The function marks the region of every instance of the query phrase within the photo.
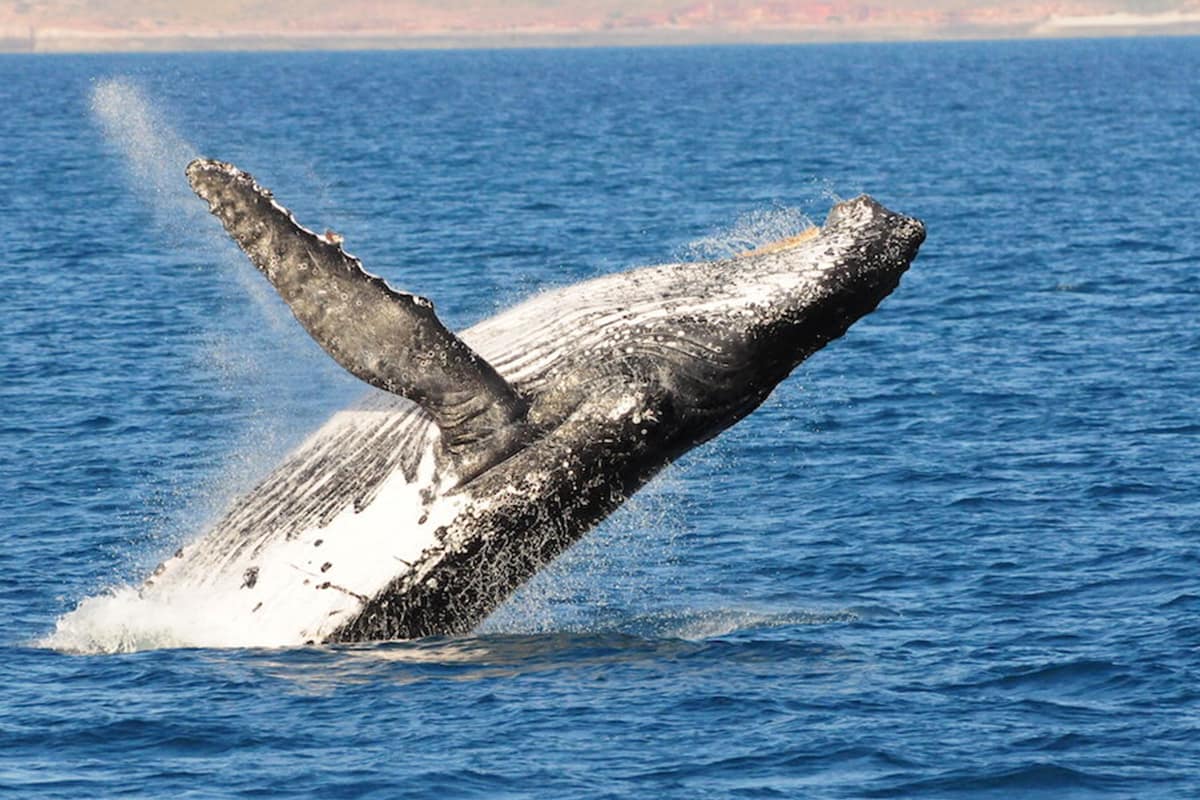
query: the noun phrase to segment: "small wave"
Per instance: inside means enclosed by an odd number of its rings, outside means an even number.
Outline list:
[[[1185,423],[1176,425],[1155,425],[1146,427],[1136,428],[1129,432],[1133,435],[1192,435],[1200,433],[1200,424]]]
[[[77,608],[57,619],[55,630],[36,642],[35,646],[76,654],[112,654],[176,648],[213,648],[282,647],[295,644],[283,639],[273,643],[261,630],[243,630],[230,626],[210,595],[203,591],[145,595],[127,584],[81,601]],[[546,631],[533,634],[493,632],[465,637],[439,637],[411,642],[365,643],[350,648],[392,648],[397,660],[476,660],[482,655],[503,651],[526,652],[577,646],[581,640],[604,642],[615,637],[626,650],[632,641],[652,649],[665,642],[697,642],[795,627],[846,624],[861,620],[861,614],[852,609],[769,612],[740,609],[721,609],[689,612],[671,612],[609,621],[591,626],[580,625],[578,630]]]
[[[1185,592],[1159,605],[1160,609],[1182,608],[1187,609],[1194,608],[1200,611],[1200,595]]]
[[[989,688],[1006,692],[1019,690],[1025,699],[1034,699],[1049,695],[1053,701],[1058,702],[1071,697],[1089,697],[1104,689],[1112,689],[1126,685],[1131,678],[1128,669],[1109,660],[1078,659],[1062,662],[1052,662],[1024,667],[974,684],[978,688]]]
[[[656,634],[660,636],[695,641],[730,636],[743,633],[801,626],[814,626],[851,623],[861,619],[856,612],[850,609],[828,610],[804,610],[785,612],[763,612],[751,610],[723,609],[657,616],[647,621]]]
[[[1111,776],[1083,771],[1051,762],[1038,762],[1011,768],[986,772],[975,771],[950,773],[941,777],[889,787],[885,790],[868,792],[865,796],[913,796],[918,794],[968,792],[1002,792],[1017,791],[1028,794],[1059,796],[1061,792],[1078,789],[1095,790],[1112,787],[1119,782]]]

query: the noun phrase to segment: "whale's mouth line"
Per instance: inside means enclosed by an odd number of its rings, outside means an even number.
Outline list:
[[[740,258],[764,255],[780,252],[791,248],[818,236],[823,231],[821,226],[812,225],[801,232],[797,234],[770,242],[753,249],[738,253],[736,257]]]

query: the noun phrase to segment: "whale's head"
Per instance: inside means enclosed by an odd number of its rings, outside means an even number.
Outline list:
[[[925,238],[925,226],[918,220],[891,211],[866,195],[835,204],[822,226],[723,261],[700,265],[681,291],[691,295],[668,325],[660,325],[654,332],[662,363],[670,363],[669,381],[677,396],[704,399],[700,407],[692,407],[693,437],[703,439],[752,411],[805,358],[845,333],[853,323],[873,310],[898,284]]]
[[[824,345],[842,335],[853,323],[870,312],[894,290],[915,257],[926,235],[922,221],[889,210],[867,195],[838,203],[831,209],[823,225],[791,239],[747,253],[735,259],[735,281],[752,312],[743,316],[749,321],[744,331],[745,357],[760,363],[776,363],[787,372]]]

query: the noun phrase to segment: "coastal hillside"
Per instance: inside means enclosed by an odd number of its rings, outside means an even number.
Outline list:
[[[739,41],[798,41],[1096,35],[1142,33],[1167,34],[1200,32],[1200,0],[1037,0],[1028,3],[1009,0],[901,0],[884,4],[849,0],[575,0],[566,3],[541,0],[411,0],[346,0],[335,5],[324,0],[268,0],[254,3],[232,0],[22,0],[0,3],[0,49],[14,51],[133,50],[442,46],[485,45],[676,43]]]

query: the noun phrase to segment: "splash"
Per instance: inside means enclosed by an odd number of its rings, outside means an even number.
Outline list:
[[[154,225],[164,240],[164,252],[185,252],[189,260],[198,256],[203,263],[232,267],[214,271],[217,281],[231,275],[260,308],[268,311],[267,319],[282,325],[282,316],[270,312],[271,297],[244,269],[239,269],[217,227],[208,220],[202,202],[198,202],[184,178],[186,165],[199,154],[198,148],[180,134],[141,86],[129,77],[116,76],[96,80],[91,91],[90,108],[94,120],[124,174],[130,191],[152,215]],[[216,384],[228,390],[242,386],[256,386],[270,362],[254,345],[254,337],[215,330],[202,332],[200,342],[190,342],[197,368],[214,377]],[[187,515],[193,525],[218,510],[213,507],[228,498],[217,487],[208,486],[203,510],[193,508]],[[174,487],[172,495],[195,494],[195,487]],[[170,538],[165,530],[154,531],[155,538]],[[244,469],[238,472],[243,484],[248,476]],[[253,438],[263,438],[263,430],[254,430]],[[217,482],[227,484],[236,482],[223,478]]]
[[[63,652],[83,654],[126,653],[152,649],[199,647],[269,646],[259,631],[230,628],[216,600],[221,599],[208,590],[191,589],[149,599],[132,586],[122,585],[85,599],[71,612],[60,617],[53,632],[35,644]]]
[[[156,222],[165,229],[179,237],[185,237],[197,228],[195,224],[203,215],[203,209],[199,207],[182,177],[187,164],[198,155],[197,149],[177,133],[136,84],[126,78],[110,78],[97,81],[92,92],[91,109],[108,142],[120,154],[131,179],[131,184],[154,214]]]
[[[476,632],[480,635],[515,634],[587,633],[616,629],[632,613],[655,606],[664,587],[663,571],[669,571],[675,559],[678,537],[686,530],[684,508],[679,501],[683,468],[672,464],[626,502],[597,529],[590,532],[552,563],[539,571],[481,624]]]
[[[817,226],[806,208],[826,209],[842,200],[829,181],[814,178],[808,181],[807,189],[802,190],[801,206],[775,205],[739,215],[732,224],[693,241],[682,248],[679,258],[686,261],[720,260],[760,248],[771,243],[797,236]]]
[[[166,115],[141,86],[125,76],[99,79],[92,88],[90,108],[99,128],[126,171],[128,188],[153,213],[155,222],[165,237],[165,250],[183,253],[185,259],[216,268],[211,271],[213,281],[229,283],[231,305],[250,300],[256,314],[230,314],[230,329],[216,328],[202,331],[196,358],[224,389],[234,389],[255,407],[255,418],[264,417],[263,408],[275,409],[274,417],[321,418],[312,412],[296,414],[286,398],[296,396],[286,388],[317,383],[323,391],[331,388],[331,376],[341,376],[341,371],[318,352],[305,336],[299,336],[291,313],[231,242],[191,190],[185,177],[186,165],[200,154],[199,149],[177,131]],[[294,437],[280,436],[271,420],[259,420],[251,434],[256,440],[280,438],[282,444],[295,444]]]
[[[120,573],[154,565],[153,557],[171,551],[207,530],[213,519],[300,438],[306,421],[318,421],[347,400],[344,385],[335,391],[329,378],[338,372],[297,333],[294,321],[266,284],[229,242],[188,186],[184,170],[199,150],[169,123],[168,116],[137,83],[127,78],[115,77],[94,82],[89,111],[131,193],[150,213],[149,221],[163,242],[162,254],[153,267],[169,287],[171,272],[183,266],[202,265],[213,281],[226,286],[229,315],[180,341],[196,371],[208,379],[213,390],[238,399],[240,428],[225,445],[220,465],[198,482],[178,483],[167,467],[141,500],[149,506],[162,503],[165,495],[176,509],[141,533],[124,548]],[[263,636],[260,620],[244,629],[227,622],[231,615],[209,591],[182,586],[151,594],[117,580],[107,589],[85,599],[56,621],[55,630],[36,644],[71,652],[120,652],[171,647],[242,646],[286,643],[281,637]],[[240,313],[236,306],[248,304],[252,313]],[[293,391],[298,384],[307,386],[306,392]]]
[[[685,247],[684,253],[687,260],[717,260],[731,257],[740,253],[753,250],[768,243],[795,236],[814,226],[810,218],[799,209],[787,207],[777,207],[752,212],[739,216],[732,226],[696,240]]]
[[[761,632],[772,629],[805,626],[819,626],[854,623],[861,619],[859,613],[852,609],[816,610],[801,610],[782,612],[773,612],[748,609],[711,609],[713,610],[661,615],[646,620],[645,627],[658,636],[696,641],[727,637],[748,632]]]
[[[241,528],[224,529],[225,539],[206,539],[204,544],[189,544],[161,565],[139,589],[124,585],[83,601],[75,610],[59,619],[55,631],[40,644],[72,652],[123,652],[151,648],[184,647],[281,647],[321,641],[360,610],[360,601],[379,593],[395,575],[398,564],[414,564],[437,540],[437,531],[462,513],[462,498],[452,496],[432,505],[423,504],[423,496],[440,493],[434,453],[437,443],[431,440],[411,482],[401,469],[390,474],[376,490],[374,501],[360,509],[350,504],[326,521],[290,535],[257,532],[254,547],[246,547]],[[338,422],[350,426],[371,412],[342,412]],[[209,537],[223,535],[220,528]]]
[[[130,188],[153,214],[156,223],[172,245],[200,246],[204,260],[229,266],[227,273],[235,277],[241,290],[251,297],[271,327],[277,332],[292,331],[290,317],[265,284],[244,261],[209,217],[203,203],[197,200],[184,177],[187,164],[199,155],[198,149],[176,131],[143,90],[129,78],[115,77],[97,81],[92,91],[91,110],[109,145],[119,156],[127,173]]]

